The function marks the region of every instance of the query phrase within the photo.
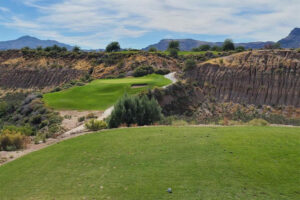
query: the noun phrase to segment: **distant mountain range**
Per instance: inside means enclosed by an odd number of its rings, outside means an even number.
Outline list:
[[[180,49],[184,51],[188,51],[201,45],[205,45],[207,44],[211,46],[222,46],[224,42],[209,42],[190,39],[163,39],[158,43],[150,45],[143,50],[148,50],[150,47],[154,47],[162,51],[166,50],[168,47],[169,42],[173,40],[179,41],[180,45]],[[300,28],[296,28],[292,30],[292,32],[287,37],[283,39],[278,41],[281,45],[281,47],[286,48],[300,48]],[[242,46],[246,48],[247,49],[251,48],[252,49],[258,49],[262,48],[266,45],[270,44],[274,44],[276,42],[268,41],[266,42],[259,42],[239,43],[235,43],[235,46]]]
[[[0,42],[0,50],[15,49],[20,49],[24,47],[36,48],[36,47],[40,46],[44,48],[50,46],[57,45],[61,47],[65,47],[69,50],[70,50],[74,47],[73,46],[61,43],[54,40],[41,40],[37,38],[29,36],[24,36],[15,40],[5,41]]]
[[[70,51],[73,47],[73,46],[66,44],[53,40],[41,40],[37,38],[29,36],[24,36],[14,40],[0,42],[0,50],[15,49],[20,49],[24,47],[36,48],[36,47],[40,46],[44,48],[50,46],[57,45],[61,47],[65,47]],[[159,50],[163,51],[167,49],[169,41],[176,40],[180,42],[180,49],[184,51],[188,51],[201,45],[207,44],[211,46],[222,46],[223,42],[210,42],[202,41],[191,39],[164,39],[159,42],[155,44],[150,45],[143,50],[147,50],[151,47],[155,47]],[[281,45],[281,47],[286,48],[300,48],[300,28],[294,28],[291,32],[287,37],[278,41]],[[274,44],[275,42],[270,41],[266,42],[260,42],[238,43],[234,44],[237,46],[242,46],[249,50],[249,48],[256,49],[262,48],[266,45],[270,44]],[[102,51],[103,49],[97,50],[85,50],[88,51]]]

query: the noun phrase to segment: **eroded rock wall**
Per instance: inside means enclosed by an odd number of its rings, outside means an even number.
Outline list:
[[[228,57],[215,59],[201,64],[191,72],[187,73],[188,77],[198,85],[202,89],[204,94],[214,97],[219,101],[226,102],[232,101],[238,103],[261,105],[289,105],[297,107],[300,107],[300,54],[294,51],[284,50],[279,51],[261,51],[245,52],[240,54],[236,54]]]

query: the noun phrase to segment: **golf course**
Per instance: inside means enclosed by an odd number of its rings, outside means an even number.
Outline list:
[[[59,143],[39,151],[30,154],[0,167],[0,200],[13,199],[107,199],[127,199],[136,200],[171,199],[175,200],[187,199],[191,200],[202,199],[259,199],[263,200],[284,199],[300,199],[300,129],[283,127],[254,127],[250,126],[238,127],[167,127],[160,127],[126,128],[107,130],[82,136]],[[167,192],[168,187],[172,189],[172,193]]]
[[[70,88],[69,89],[57,92],[45,94],[44,96],[44,100],[47,106],[59,110],[104,110],[109,107],[113,105],[118,99],[126,93],[131,94],[136,94],[146,90],[151,89],[155,87],[161,87],[170,84],[171,82],[170,80],[161,75],[153,74],[142,77],[134,78],[134,77],[114,79],[103,79],[95,80],[88,84],[83,86],[78,86]]]

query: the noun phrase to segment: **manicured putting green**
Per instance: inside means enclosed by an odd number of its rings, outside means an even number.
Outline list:
[[[0,200],[13,199],[52,199],[61,200],[97,199],[136,200],[170,199],[175,200],[222,199],[264,200],[285,199],[300,200],[300,128],[258,127],[220,127],[216,128],[200,127],[150,127],[144,128],[115,129],[87,135],[65,141],[42,150],[23,157],[0,167]],[[167,188],[172,188],[172,194],[166,192]]]
[[[136,94],[149,88],[157,87],[161,87],[167,85],[172,82],[164,77],[165,76],[155,74],[151,74],[146,76],[137,78],[131,77],[132,78],[110,79],[102,79],[96,80],[84,86],[79,86],[75,87],[62,91],[53,93],[49,93],[44,95],[44,100],[46,104],[50,107],[61,110],[104,110],[109,107],[113,105],[117,100],[127,92],[129,94]],[[132,88],[131,85],[139,85],[141,84],[145,84],[148,86]]]

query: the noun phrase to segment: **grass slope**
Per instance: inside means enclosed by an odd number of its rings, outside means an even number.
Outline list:
[[[13,199],[116,199],[144,200],[149,199],[195,200],[200,199],[260,199],[264,200],[273,199],[300,199],[300,128],[259,127],[228,127],[224,128],[192,127],[152,127],[146,128],[116,129],[88,135],[69,140],[26,156],[0,167],[0,200]],[[173,190],[172,194],[165,192],[170,186]]]
[[[62,91],[53,93],[49,93],[44,95],[44,100],[47,105],[53,108],[63,110],[61,109],[70,110],[104,110],[112,105],[126,92],[130,94],[136,94],[149,88],[153,88],[155,86],[161,87],[167,85],[171,83],[171,81],[165,78],[162,75],[153,74],[142,77],[136,78],[107,79],[96,80],[84,86],[79,86],[75,87]],[[147,84],[147,86],[140,88],[131,88],[131,84]]]

